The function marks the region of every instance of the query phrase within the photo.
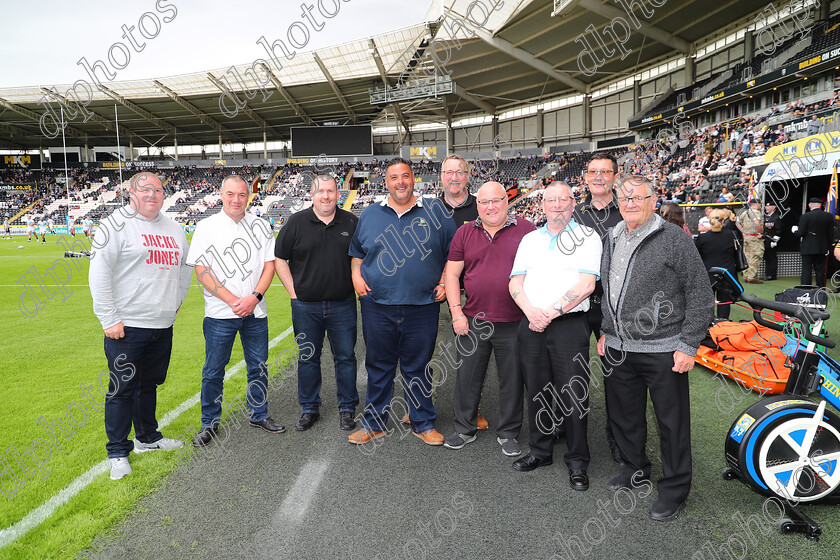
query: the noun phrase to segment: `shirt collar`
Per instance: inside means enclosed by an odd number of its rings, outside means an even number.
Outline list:
[[[509,226],[518,224],[517,218],[513,215],[509,215],[505,223],[501,229]],[[480,217],[475,219],[472,223],[473,226],[479,228],[483,228],[483,224]]]
[[[547,224],[542,226],[541,228],[537,230],[541,235],[545,235],[549,237],[549,250],[552,250],[557,247],[559,238],[564,232],[571,232],[580,225],[572,218],[564,229],[559,232],[555,235],[551,234],[547,227]]]
[[[423,208],[423,198],[420,196],[416,196],[414,204],[403,212],[399,212],[388,204],[388,201],[391,197],[390,192],[379,204],[384,207],[389,208],[395,212],[399,217],[405,214],[415,207]]]

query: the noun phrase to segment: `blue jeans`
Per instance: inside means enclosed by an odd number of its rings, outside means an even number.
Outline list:
[[[109,390],[106,396],[104,411],[105,429],[108,440],[106,447],[109,458],[127,457],[135,445],[128,438],[133,423],[136,437],[140,442],[151,443],[161,439],[156,418],[156,388],[165,381],[171,354],[173,330],[171,326],[165,329],[151,329],[131,327],[124,327],[125,336],[120,339],[104,338],[104,349],[110,373]]]
[[[268,327],[267,318],[256,318],[253,314],[243,318],[225,319],[204,318],[203,327],[205,342],[206,361],[202,373],[201,402],[202,412],[201,427],[218,426],[222,410],[222,396],[225,368],[229,362],[234,341],[239,332],[247,370],[246,404],[251,413],[250,418],[253,423],[267,418],[267,389]]]
[[[302,409],[302,413],[318,413],[321,405],[320,390],[322,381],[321,366],[321,355],[325,331],[328,338],[333,356],[336,379],[338,410],[353,413],[360,400],[356,386],[357,374],[357,362],[354,350],[357,334],[357,317],[355,296],[342,301],[330,301],[308,302],[291,299],[292,322],[296,339],[300,334],[304,335],[299,343],[298,374],[298,396]]]
[[[398,405],[402,411],[409,413],[413,431],[421,433],[435,427],[436,412],[431,397],[431,389],[433,372],[430,362],[433,355],[438,330],[439,304],[417,305],[381,305],[368,296],[360,298],[360,303],[366,352],[365,364],[368,375],[366,402],[362,426],[373,431],[384,431],[393,405]],[[394,381],[398,362],[402,373],[405,390],[404,401],[392,403]]]

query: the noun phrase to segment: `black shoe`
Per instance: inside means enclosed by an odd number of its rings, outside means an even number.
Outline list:
[[[610,450],[613,461],[619,465],[624,465],[626,462],[616,442],[611,440],[610,445]]]
[[[569,484],[571,488],[577,491],[586,491],[589,487],[589,479],[585,470],[579,469],[571,469],[570,471]]]
[[[513,468],[518,471],[523,472],[528,472],[540,467],[552,465],[553,461],[552,458],[539,459],[534,457],[529,453],[525,456],[517,460],[513,464]]]
[[[339,419],[340,429],[347,431],[353,430],[356,425],[356,421],[355,421],[351,412],[344,411],[339,413]]]
[[[297,422],[294,427],[296,431],[305,431],[312,427],[314,424],[320,417],[319,413],[303,413],[300,418]]]
[[[664,522],[673,520],[677,518],[680,510],[684,507],[685,502],[677,503],[660,498],[659,497],[653,505],[650,511],[650,517],[655,520]]]
[[[623,489],[627,489],[632,490],[639,487],[643,481],[649,480],[649,477],[638,477],[634,480],[631,475],[623,474],[623,473],[610,480],[607,486],[609,490],[614,491],[614,492]],[[641,472],[640,470],[635,472]]]
[[[218,431],[217,427],[205,426],[197,433],[192,442],[195,447],[205,447],[209,445],[217,436]]]
[[[254,427],[261,428],[266,431],[270,433],[282,433],[286,431],[286,428],[282,425],[276,422],[270,417],[267,417],[257,422],[250,421],[250,425]]]

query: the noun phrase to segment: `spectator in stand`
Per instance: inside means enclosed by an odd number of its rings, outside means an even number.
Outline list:
[[[705,213],[704,217],[701,217],[698,224],[698,230],[701,234],[706,232],[711,229],[710,216],[713,210],[712,206],[706,206],[704,210]]]
[[[693,235],[685,223],[683,208],[678,204],[671,202],[669,202],[662,205],[661,210],[662,216],[664,220],[678,226],[689,235]]]
[[[726,187],[723,187],[721,192],[717,199],[717,203],[729,203],[733,201],[735,197]]]

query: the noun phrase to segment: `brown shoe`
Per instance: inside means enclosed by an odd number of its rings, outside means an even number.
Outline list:
[[[405,424],[409,424],[411,423],[409,414],[407,413],[402,417],[401,422]]]
[[[438,446],[443,445],[444,441],[444,437],[435,429],[430,429],[426,431],[421,433],[413,432],[415,436],[423,440],[426,444],[434,446]]]
[[[489,425],[488,421],[483,417],[479,409],[477,417],[477,429],[480,430],[487,430],[489,426]]]
[[[761,280],[757,279],[745,279],[744,281],[745,283],[756,284],[761,284],[765,283]]]
[[[379,432],[366,429],[361,429],[349,435],[347,440],[352,444],[365,444],[373,440],[380,439],[388,434],[384,431]]]

